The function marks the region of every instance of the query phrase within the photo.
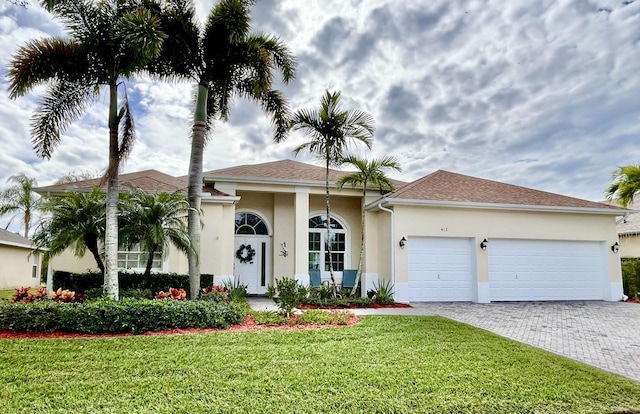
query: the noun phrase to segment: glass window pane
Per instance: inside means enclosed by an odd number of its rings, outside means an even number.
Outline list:
[[[246,214],[246,221],[248,225],[252,226],[256,226],[261,220],[259,217],[253,214]]]
[[[268,235],[268,231],[266,225],[263,221],[261,221],[254,227],[255,231],[255,234],[262,235]]]
[[[242,225],[241,227],[237,228],[236,233],[237,234],[247,234],[251,235],[255,234],[253,227],[246,225]]]
[[[320,253],[309,253],[309,269],[316,269],[320,268]]]
[[[244,213],[237,213],[235,216],[235,222],[236,228],[246,223],[246,214]]]

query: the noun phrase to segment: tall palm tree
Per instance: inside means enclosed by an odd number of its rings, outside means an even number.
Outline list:
[[[250,6],[255,2],[250,0],[222,0],[212,8],[202,32],[198,29],[190,1],[184,0],[167,26],[166,32],[171,33],[159,58],[150,65],[151,72],[168,77],[187,77],[197,82],[196,104],[192,129],[192,138],[188,182],[188,197],[191,208],[188,219],[189,234],[195,251],[188,257],[191,293],[192,299],[197,296],[200,284],[199,260],[201,223],[200,216],[204,148],[211,133],[215,121],[227,122],[234,97],[243,97],[257,102],[265,112],[271,115],[274,128],[274,140],[278,142],[284,139],[288,128],[288,105],[282,94],[274,88],[274,75],[278,71],[283,82],[287,83],[294,78],[296,61],[286,45],[274,36],[255,34],[250,31]]]
[[[109,136],[108,165],[104,178],[107,182],[105,247],[106,258],[105,289],[110,297],[118,299],[117,249],[118,245],[118,197],[119,189],[118,172],[121,162],[129,153],[135,137],[133,120],[126,94],[120,107],[118,89],[125,80],[144,68],[149,61],[159,55],[165,35],[159,28],[159,19],[147,8],[143,7],[141,2],[133,0],[45,0],[44,5],[67,29],[68,37],[34,40],[19,48],[9,65],[10,97],[15,98],[26,94],[37,85],[46,84],[48,88],[32,120],[32,141],[36,155],[48,159],[60,141],[60,135],[71,122],[81,117],[87,108],[99,98],[101,88],[108,89],[108,122]]]
[[[128,247],[139,244],[142,251],[146,253],[146,261],[144,277],[149,286],[151,281],[151,270],[155,256],[159,253],[163,256],[167,255],[170,243],[186,254],[191,254],[192,248],[187,229],[187,216],[190,209],[188,199],[182,190],[171,193],[163,192],[152,194],[138,188],[130,187],[128,193],[123,196],[123,203],[120,236],[124,245]]]
[[[41,199],[33,190],[37,185],[37,181],[33,178],[28,177],[24,174],[18,174],[9,177],[6,182],[12,185],[0,193],[0,216],[7,214],[16,213],[10,219],[5,230],[12,223],[14,219],[19,218],[24,226],[24,237],[29,237],[28,235],[31,225],[33,214],[39,210],[41,203]]]
[[[607,189],[605,192],[607,199],[614,200],[621,206],[625,208],[633,202],[635,195],[640,194],[640,165],[621,166],[613,172],[613,182]]]
[[[342,161],[356,168],[355,172],[344,175],[337,182],[338,187],[341,189],[348,184],[354,187],[362,187],[363,191],[361,209],[361,242],[358,269],[352,295],[354,294],[362,274],[363,268],[365,241],[365,210],[367,191],[368,186],[375,187],[383,194],[396,190],[394,184],[386,175],[385,171],[390,170],[401,171],[401,167],[396,157],[388,156],[368,160],[349,155]]]
[[[83,257],[86,251],[90,251],[100,271],[104,274],[105,268],[101,255],[100,243],[103,239],[105,233],[106,213],[105,194],[99,187],[95,187],[91,192],[68,192],[63,195],[51,197],[43,203],[42,210],[47,216],[38,228],[34,237],[34,243],[37,248],[46,248],[47,259],[53,257],[69,248],[73,249],[74,254],[78,257]]]
[[[325,163],[326,173],[325,179],[326,191],[327,243],[330,276],[334,288],[335,284],[331,246],[331,227],[330,204],[329,173],[330,166],[336,166],[341,164],[350,141],[360,142],[364,144],[370,149],[372,145],[372,137],[375,129],[373,117],[367,113],[356,110],[343,110],[340,106],[340,92],[326,92],[322,98],[319,110],[311,110],[301,109],[294,114],[291,123],[292,130],[302,130],[310,140],[294,149],[295,156],[304,150],[314,154]]]

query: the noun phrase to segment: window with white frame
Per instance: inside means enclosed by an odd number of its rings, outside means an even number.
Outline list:
[[[325,271],[329,271],[329,252],[328,254],[329,233],[327,230],[327,219],[326,215],[318,215],[309,219],[309,269],[320,269]],[[332,262],[334,271],[343,271],[345,267],[346,247],[346,230],[342,224],[332,217],[331,220],[331,230],[330,234]]]
[[[140,244],[134,244],[128,249],[122,245],[119,247],[118,256],[118,268],[123,269],[146,269],[148,254],[140,248]],[[162,252],[158,252],[154,254],[151,270],[161,271],[163,266],[162,259]]]

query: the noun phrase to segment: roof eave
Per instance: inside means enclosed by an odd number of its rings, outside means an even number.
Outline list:
[[[241,197],[239,196],[209,196],[203,194],[201,200],[202,203],[217,204],[236,204],[240,201]]]
[[[430,200],[401,199],[389,198],[384,198],[368,205],[366,209],[375,209],[379,203],[385,206],[403,205],[414,206],[447,207],[454,208],[477,209],[507,210],[564,213],[595,214],[600,214],[618,216],[625,214],[627,210],[618,209],[598,208],[576,207],[554,206],[527,205],[517,204],[485,203]]]
[[[255,184],[269,184],[282,185],[305,186],[325,187],[325,181],[315,180],[301,180],[281,178],[271,178],[236,176],[231,176],[223,175],[225,176],[205,175],[204,178],[206,182],[227,182],[232,183]],[[335,181],[329,181],[329,184],[335,187]]]

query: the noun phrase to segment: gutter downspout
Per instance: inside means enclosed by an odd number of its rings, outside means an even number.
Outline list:
[[[396,257],[395,250],[395,230],[394,215],[394,211],[390,209],[383,207],[381,203],[379,203],[378,208],[383,211],[389,212],[391,215],[391,255],[391,282],[394,287],[395,285],[395,255]]]
[[[616,221],[616,223],[617,225],[621,223],[626,222],[627,219],[631,213],[632,212],[627,212],[621,219]]]

